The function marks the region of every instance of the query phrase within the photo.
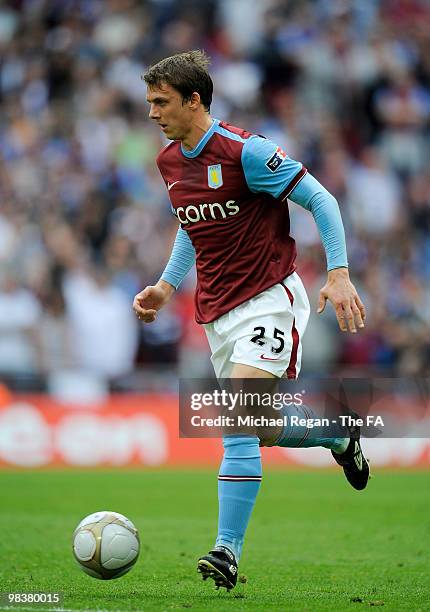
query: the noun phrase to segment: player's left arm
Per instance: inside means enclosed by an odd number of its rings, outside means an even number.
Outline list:
[[[283,150],[271,141],[257,136],[251,136],[244,145],[242,152],[242,164],[246,180],[251,191],[268,193],[281,202],[286,202],[288,198],[310,211],[315,219],[327,257],[328,280],[320,292],[317,312],[322,313],[327,299],[331,302],[335,310],[340,329],[346,331],[356,332],[356,326],[364,328],[365,308],[349,276],[344,229],[337,201],[314,177],[310,175],[301,163],[289,158]]]
[[[325,189],[309,172],[297,185],[287,197],[311,212],[315,220],[326,253],[328,276],[327,282],[320,291],[317,313],[323,312],[327,299],[331,302],[335,310],[340,329],[346,331],[356,332],[356,324],[360,328],[364,327],[366,313],[365,308],[349,276],[344,228],[336,198]]]

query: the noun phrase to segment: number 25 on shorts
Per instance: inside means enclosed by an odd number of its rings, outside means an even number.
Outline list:
[[[271,346],[271,352],[275,354],[280,354],[284,348],[285,344],[284,335],[285,337],[285,332],[275,327],[273,332],[273,336],[274,340],[278,342],[278,346]],[[263,346],[267,344],[267,336],[265,327],[261,326],[256,326],[253,331],[257,333],[249,340],[259,346]]]

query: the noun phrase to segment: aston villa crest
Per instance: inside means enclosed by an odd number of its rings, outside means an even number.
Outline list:
[[[214,165],[208,166],[208,186],[214,189],[217,189],[223,185],[223,181],[222,174],[221,164]]]

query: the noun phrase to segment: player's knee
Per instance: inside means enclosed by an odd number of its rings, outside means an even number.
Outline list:
[[[260,438],[260,444],[259,442],[260,447],[264,447],[268,446],[268,440],[265,438]]]
[[[264,436],[265,435],[260,435],[260,444],[259,442],[260,447],[266,447],[273,446],[273,437],[269,436],[270,435]]]
[[[260,441],[260,447],[269,447],[274,446],[282,433],[282,428],[278,427],[269,427],[271,428],[266,428],[259,430],[258,434]]]

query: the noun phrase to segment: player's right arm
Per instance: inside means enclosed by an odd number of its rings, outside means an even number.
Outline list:
[[[157,313],[169,300],[195,262],[195,250],[186,231],[180,227],[178,230],[170,258],[160,279],[154,286],[148,286],[135,296],[133,303],[133,308],[138,318],[146,323],[151,323],[156,319]]]

